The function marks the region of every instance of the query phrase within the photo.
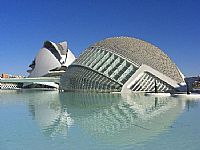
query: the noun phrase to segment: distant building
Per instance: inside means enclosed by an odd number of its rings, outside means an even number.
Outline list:
[[[1,76],[0,81],[0,89],[17,89],[22,87],[22,83],[20,83],[10,82],[11,79],[12,81],[12,78],[17,78],[20,76],[13,76],[6,73],[3,73]],[[1,81],[5,80],[7,81],[5,82],[1,82]]]
[[[193,84],[193,88],[200,89],[200,81],[195,81]]]
[[[198,92],[196,91],[200,92],[200,77],[198,76],[196,77],[186,77],[185,80],[187,84],[187,87],[190,92]]]
[[[38,53],[35,58],[29,66],[31,69],[26,71],[30,74],[29,75],[28,77],[32,77],[51,76],[59,76],[63,73],[64,73],[66,69],[75,59],[75,57],[72,52],[68,49],[67,44],[67,42],[65,42],[57,43],[57,44],[50,41],[45,41],[43,47]]]
[[[196,91],[197,89],[200,90],[200,76],[199,76],[193,81],[192,85],[193,91],[195,89]]]
[[[24,76],[20,75],[9,75],[9,78],[15,78],[19,79],[26,78]]]
[[[5,73],[2,73],[1,79],[2,78],[9,78],[9,74]]]
[[[137,92],[154,92],[156,86],[157,92],[171,92],[180,90],[180,85],[185,83],[183,75],[175,64],[166,54],[157,47],[147,42],[137,39],[129,37],[115,37],[103,40],[92,45],[83,52],[78,59],[77,59],[69,66],[67,70],[61,78],[61,87],[66,91],[85,91],[108,92],[128,92],[132,91]]]

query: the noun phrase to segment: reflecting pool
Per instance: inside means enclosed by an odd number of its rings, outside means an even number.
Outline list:
[[[192,99],[168,97],[145,96],[141,94],[124,94],[80,93],[60,93],[56,91],[44,91],[20,90],[18,91],[0,91],[0,150],[42,150],[46,149],[50,150],[79,149],[105,150],[122,149],[132,150],[137,149],[148,149],[156,150],[165,149],[170,150],[174,149],[179,150],[185,149],[190,150],[200,150],[200,99]]]

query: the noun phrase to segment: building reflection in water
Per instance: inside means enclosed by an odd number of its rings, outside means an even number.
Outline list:
[[[187,100],[186,98],[185,103],[185,104],[187,108],[188,113],[192,108],[198,107],[198,100],[197,99],[195,100],[196,99],[191,100]]]
[[[42,129],[44,134],[50,136],[56,136],[57,134],[61,134],[67,136],[67,133],[73,125],[78,125],[85,132],[91,136],[113,144],[118,144],[122,143],[125,144],[143,142],[152,138],[169,129],[181,113],[185,105],[183,101],[170,97],[160,97],[146,96],[139,94],[132,94],[126,95],[116,94],[72,93],[43,92],[45,93],[37,94],[37,97],[33,97],[29,99],[29,108],[31,113]]]
[[[67,136],[68,127],[69,129],[73,124],[74,121],[73,120],[67,112],[66,109],[62,109],[62,107],[59,98],[59,93],[56,91],[49,91],[51,92],[46,91],[44,92],[40,92],[34,93],[36,92],[28,93],[32,96],[29,96],[29,110],[34,119],[36,120],[43,133],[47,136],[53,137],[59,134],[62,134],[63,136]]]

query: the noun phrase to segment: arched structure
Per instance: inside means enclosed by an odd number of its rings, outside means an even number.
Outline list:
[[[35,58],[29,66],[32,69],[27,71],[29,73],[29,77],[33,77],[50,76],[60,76],[66,69],[75,59],[75,57],[72,52],[68,49],[67,44],[67,42],[62,42],[57,44],[50,41],[45,41],[43,47],[38,53]]]
[[[64,90],[69,91],[77,91],[81,90],[86,91],[109,92],[121,92],[136,91],[151,92],[155,90],[156,85],[158,92],[163,92],[172,91],[176,90],[179,86],[179,84],[184,82],[184,78],[182,74],[179,70],[177,66],[171,60],[168,56],[157,47],[147,42],[137,39],[129,37],[115,37],[113,38],[109,38],[92,45],[83,52],[80,56],[68,69],[61,79],[61,85]]]

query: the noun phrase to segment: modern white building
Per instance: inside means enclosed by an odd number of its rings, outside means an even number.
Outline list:
[[[57,43],[57,44],[50,41],[45,41],[43,46],[39,51],[35,58],[29,66],[31,69],[27,71],[29,74],[28,78],[48,77],[49,81],[52,76],[52,81],[44,82],[46,81],[29,83],[24,83],[24,87],[27,88],[53,88],[57,89],[59,88],[59,84],[56,82],[54,82],[55,79],[53,78],[60,78],[61,75],[65,72],[67,68],[75,59],[75,56],[68,48],[66,40],[65,42]]]
[[[31,69],[27,71],[29,73],[29,77],[33,77],[50,76],[58,76],[64,72],[65,72],[66,68],[75,60],[75,57],[72,52],[68,49],[67,44],[67,42],[62,42],[57,44],[50,41],[45,41],[43,46],[39,51],[35,58],[29,66]]]
[[[127,37],[115,37],[103,40],[92,45],[83,52],[78,59],[75,60],[68,68],[61,78],[61,88],[67,91],[85,91],[108,92],[124,92],[124,93],[133,91],[136,92],[151,92],[155,91],[162,92],[175,92],[181,90],[181,85],[185,85],[184,77],[174,62],[161,50],[157,47],[147,42],[135,38]]]

